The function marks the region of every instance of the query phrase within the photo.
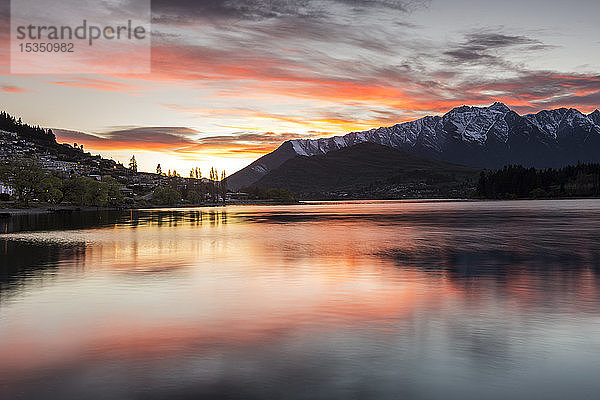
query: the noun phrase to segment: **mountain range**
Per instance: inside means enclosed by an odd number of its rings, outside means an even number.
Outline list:
[[[255,184],[268,174],[281,166],[287,161],[296,157],[310,157],[326,154],[367,142],[389,147],[426,159],[440,161],[477,168],[500,168],[505,165],[516,164],[541,168],[556,167],[583,162],[600,162],[600,110],[587,115],[575,109],[564,108],[541,111],[535,114],[520,115],[502,103],[497,102],[488,107],[460,106],[441,116],[429,116],[413,121],[367,131],[350,133],[344,136],[314,139],[297,139],[284,142],[281,146],[228,178],[228,184],[231,189],[237,189]]]

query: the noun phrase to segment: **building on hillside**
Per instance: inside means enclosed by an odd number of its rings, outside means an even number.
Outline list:
[[[12,187],[7,184],[0,182],[0,194],[7,194],[11,196],[13,196],[15,191],[14,190]]]
[[[90,168],[81,164],[77,162],[63,161],[54,160],[50,159],[46,159],[41,161],[41,167],[44,169],[57,172],[74,174],[72,173],[87,174]]]

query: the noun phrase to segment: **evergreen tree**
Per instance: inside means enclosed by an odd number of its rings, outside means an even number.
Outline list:
[[[137,162],[135,158],[135,156],[134,154],[130,160],[129,164],[129,168],[132,172],[137,173],[138,167]]]
[[[485,171],[481,173],[477,187],[477,195],[482,198],[521,198],[595,196],[600,195],[600,164],[580,164],[576,166],[567,166],[560,169],[543,169],[525,168],[521,166],[507,166],[500,170],[494,171]]]

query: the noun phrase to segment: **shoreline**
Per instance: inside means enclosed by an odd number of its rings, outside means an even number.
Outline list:
[[[133,207],[101,207],[79,206],[68,206],[68,205],[56,207],[49,206],[39,206],[27,208],[0,208],[0,218],[22,215],[65,214],[65,215],[82,212],[118,211],[143,210],[174,209],[208,208],[215,207],[237,206],[280,205],[288,205],[289,203],[280,203],[272,201],[259,201],[239,202],[233,202],[214,204],[178,205],[168,206],[155,206]],[[299,203],[290,203],[292,204],[301,204]]]
[[[86,207],[67,206],[62,207],[42,207],[20,208],[0,208],[0,216],[5,215],[13,216],[14,215],[26,215],[49,214],[59,214],[63,213],[68,214],[75,212],[103,211],[117,211],[121,209],[117,208]]]
[[[283,203],[271,201],[264,201],[232,202],[224,204],[207,204],[163,206],[127,207],[118,208],[116,207],[87,207],[73,206],[51,207],[47,206],[43,207],[19,208],[0,208],[0,219],[9,218],[13,216],[26,215],[62,214],[67,215],[83,212],[152,210],[169,209],[182,209],[205,208],[223,207],[232,206],[272,206],[312,204],[326,203],[375,202],[433,203],[458,202],[503,202],[526,201],[545,201],[550,200],[554,201],[575,200],[600,200],[600,197],[574,197],[570,198],[547,198],[499,199],[478,199],[474,198],[456,199],[365,199],[323,200],[303,200],[293,203]]]

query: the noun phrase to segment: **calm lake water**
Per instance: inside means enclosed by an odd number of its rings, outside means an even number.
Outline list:
[[[0,399],[177,399],[181,398],[300,399],[599,399],[600,389],[600,200],[573,201],[320,203],[277,207],[237,207],[0,218]]]

